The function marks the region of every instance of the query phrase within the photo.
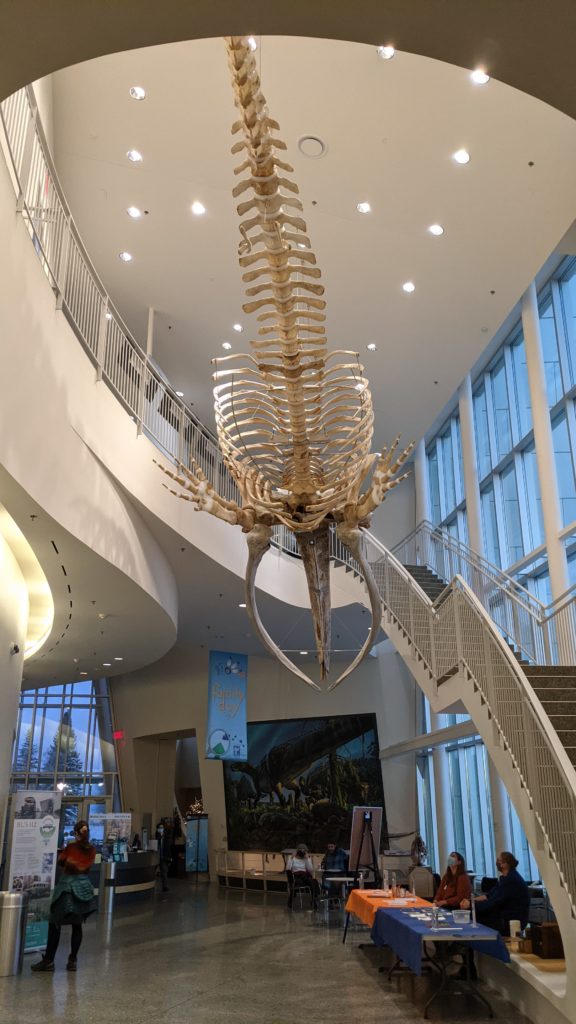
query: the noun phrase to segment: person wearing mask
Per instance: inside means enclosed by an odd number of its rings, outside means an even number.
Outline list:
[[[94,890],[88,878],[87,874],[95,859],[96,850],[89,840],[89,830],[87,821],[80,820],[74,825],[74,839],[59,853],[58,862],[62,869],[62,874],[52,894],[46,951],[39,962],[32,965],[31,970],[35,972],[53,972],[55,955],[59,944],[62,924],[70,924],[72,928],[70,953],[67,964],[67,971],[77,971],[77,957],[83,935],[82,926],[89,914],[94,912],[96,908]]]
[[[163,892],[169,892],[167,881],[168,877],[168,872],[171,860],[171,836],[163,818],[157,826],[155,835],[158,845],[159,863],[159,867],[162,889]]]
[[[340,884],[336,882],[326,882],[326,876],[346,876],[348,869],[348,856],[344,850],[339,847],[334,841],[327,844],[327,850],[321,864],[321,868],[323,873],[322,880],[322,888],[329,894],[338,894],[340,890]]]
[[[434,899],[437,906],[452,909],[461,907],[464,901],[469,901],[471,894],[471,882],[467,873],[464,859],[460,853],[452,852],[448,858],[447,869],[441,880]]]
[[[528,921],[530,898],[528,886],[517,870],[518,861],[510,851],[504,851],[497,856],[496,865],[500,875],[497,883],[485,894],[476,897],[476,917],[478,922],[495,929],[503,935],[510,935],[510,920],[519,920],[523,929]],[[462,901],[461,907],[466,910],[471,905],[468,898]]]
[[[313,909],[318,909],[319,885],[314,876],[314,869],[305,844],[299,844],[295,854],[289,857],[286,867],[289,885],[289,891],[288,908],[292,910],[294,891],[298,888],[308,887],[312,894]]]

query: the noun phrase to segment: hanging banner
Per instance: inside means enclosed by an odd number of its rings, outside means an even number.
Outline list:
[[[193,817],[185,822],[186,833],[186,872],[208,872],[208,819],[207,815]]]
[[[224,760],[247,760],[246,697],[247,669],[248,659],[246,655],[212,651],[209,657],[209,692],[206,740],[206,758]]]
[[[14,892],[28,892],[29,905],[25,941],[26,951],[44,948],[46,944],[51,893],[55,883],[61,798],[60,791],[18,791],[12,796],[13,819],[8,889]]]

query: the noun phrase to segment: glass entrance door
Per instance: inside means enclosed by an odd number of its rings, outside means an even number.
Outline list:
[[[79,819],[87,820],[90,825],[90,814],[98,814],[107,813],[112,810],[111,799],[102,799],[65,797],[62,802],[58,847],[60,848],[73,839],[73,827]]]

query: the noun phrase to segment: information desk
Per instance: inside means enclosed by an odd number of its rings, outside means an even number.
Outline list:
[[[482,925],[464,924],[455,924],[450,913],[443,914],[443,919],[438,927],[432,928],[431,908],[428,903],[428,910],[379,908],[376,912],[371,932],[371,937],[376,946],[389,946],[397,956],[396,962],[388,972],[389,978],[402,962],[415,974],[421,975],[423,959],[440,975],[440,983],[426,1004],[424,1012],[425,1017],[432,1002],[454,981],[467,984],[470,992],[483,1002],[493,1017],[490,1002],[475,988],[471,987],[470,958],[466,955],[468,949],[473,949],[505,962],[510,962],[509,952],[499,933]],[[460,972],[458,978],[447,970],[451,966]]]
[[[158,864],[158,853],[153,851],[145,852],[129,852],[127,862],[118,862],[116,866],[115,883],[114,882],[116,904],[121,904],[152,896],[155,889],[156,875]],[[100,876],[100,864],[96,864],[90,869],[89,877],[98,896]]]

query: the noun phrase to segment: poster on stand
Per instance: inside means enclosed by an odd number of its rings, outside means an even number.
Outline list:
[[[208,815],[194,817],[186,821],[186,872],[208,872]]]
[[[103,861],[127,862],[128,858],[128,853],[131,837],[132,817],[131,813],[92,813],[89,820],[90,832],[90,840]]]
[[[8,889],[13,892],[27,892],[29,899],[25,944],[26,951],[42,949],[46,946],[51,893],[55,883],[61,798],[60,791],[17,791],[12,798],[13,817]]]
[[[211,651],[209,659],[209,688],[208,715],[206,735],[206,758],[222,760],[245,760],[247,756],[246,693],[248,659],[246,655],[215,651]]]

